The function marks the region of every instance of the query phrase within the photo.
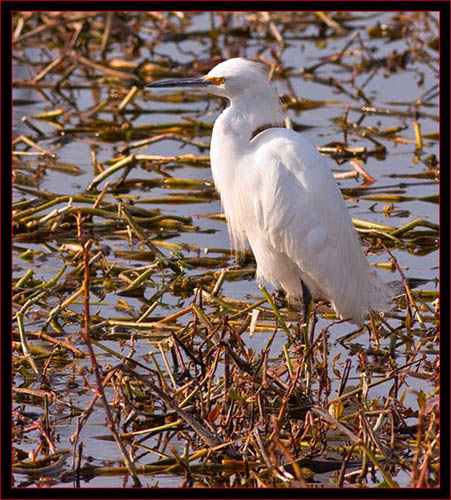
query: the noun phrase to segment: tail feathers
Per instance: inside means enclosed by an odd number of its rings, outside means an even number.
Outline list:
[[[338,316],[342,318],[350,318],[350,321],[358,325],[362,326],[370,311],[385,311],[389,308],[390,300],[393,294],[389,286],[382,282],[375,272],[371,270],[370,274],[365,282],[362,282],[355,288],[354,293],[344,293],[337,297],[336,300],[332,300],[333,306]],[[347,300],[341,300],[341,297],[347,297]]]

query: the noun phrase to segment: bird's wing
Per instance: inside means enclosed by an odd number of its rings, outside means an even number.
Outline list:
[[[316,150],[314,146],[300,135],[290,131],[274,132],[263,138],[257,145],[253,170],[257,185],[253,191],[257,193],[254,203],[254,210],[257,229],[276,251],[289,257],[328,299],[333,300],[350,283],[346,276],[354,268],[366,270],[368,266],[344,201],[325,159]]]

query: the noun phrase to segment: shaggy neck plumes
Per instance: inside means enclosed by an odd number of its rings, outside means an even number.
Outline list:
[[[223,125],[229,132],[238,137],[240,141],[249,141],[256,135],[256,131],[262,128],[268,128],[269,125],[274,126],[281,126],[283,122],[283,114],[279,99],[274,89],[269,85],[261,85],[263,86],[251,90],[231,99],[231,104],[220,117],[220,119],[224,118]],[[257,102],[258,108],[255,107]]]
[[[277,126],[282,124],[283,116],[278,98],[273,88],[264,84],[262,92],[258,92],[256,101],[256,88],[251,94],[244,94],[230,99],[231,103],[216,120],[213,129],[210,154],[213,179],[220,194],[232,239],[236,248],[244,248],[248,221],[242,222],[240,215],[246,209],[243,205],[248,203],[249,199],[245,191],[241,191],[246,184],[246,156],[251,153],[253,147],[251,142],[255,135],[269,124]],[[254,109],[257,101],[258,109]]]

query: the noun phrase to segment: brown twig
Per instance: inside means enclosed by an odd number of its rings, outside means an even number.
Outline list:
[[[79,213],[76,218],[77,224],[77,232],[79,241],[82,246],[82,251],[84,267],[83,292],[84,306],[84,327],[82,331],[82,336],[87,348],[92,368],[95,376],[96,384],[96,389],[101,399],[105,414],[108,426],[117,444],[123,459],[132,477],[136,487],[140,487],[141,483],[137,475],[135,465],[128,454],[117,430],[104,390],[102,379],[93,348],[90,339],[90,319],[89,296],[90,269],[89,260],[89,254],[92,243],[92,239],[85,242],[82,233],[82,217]]]

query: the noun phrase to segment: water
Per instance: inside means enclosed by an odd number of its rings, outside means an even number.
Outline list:
[[[280,93],[291,93],[290,87],[297,97],[325,102],[318,108],[300,112],[289,111],[289,115],[295,123],[308,127],[303,133],[318,147],[344,138],[336,120],[348,109],[348,121],[357,122],[360,127],[376,127],[381,130],[396,126],[408,126],[399,135],[411,141],[415,140],[411,116],[363,115],[359,109],[365,102],[339,92],[336,87],[310,81],[300,76],[299,70],[343,49],[350,36],[358,32],[364,44],[374,50],[372,57],[380,58],[407,50],[406,40],[369,39],[366,29],[380,23],[393,24],[393,13],[362,13],[346,23],[350,31],[349,37],[325,39],[320,44],[314,27],[298,32],[290,26],[287,30],[287,47],[281,54],[281,64],[292,69],[289,84],[285,80],[276,81]],[[382,208],[390,203],[355,198],[346,200],[352,217],[399,227],[416,218],[438,223],[438,205],[416,199],[438,194],[438,186],[436,180],[413,177],[426,169],[423,159],[431,154],[439,158],[438,141],[426,138],[423,152],[418,153],[414,143],[397,143],[385,137],[377,137],[388,150],[384,160],[369,155],[363,167],[376,179],[373,187],[380,188],[380,193],[395,192],[415,199],[393,205],[404,212],[401,216],[386,217]],[[438,95],[420,107],[416,101],[437,83],[436,60],[427,65],[415,60],[391,72],[382,66],[363,89],[373,106],[404,112],[420,111],[429,115],[420,119],[422,134],[438,133]],[[83,114],[101,100],[107,98],[109,90],[100,79],[95,86],[78,68],[72,78],[85,88],[59,94],[50,89],[14,88],[14,100],[25,99],[34,102],[13,107],[13,132],[15,137],[32,133],[21,118],[64,106],[64,121],[67,128],[76,127]],[[106,143],[91,135],[80,133],[67,143],[55,149],[59,162],[73,164],[81,169],[81,175],[73,176],[49,168],[35,186],[44,192],[74,195],[82,192],[95,176],[92,155],[95,149],[97,162],[105,162],[118,155],[118,150],[124,143]],[[182,123],[188,118],[212,123],[222,108],[221,102],[211,98],[189,103],[158,103],[141,91],[135,101],[139,107],[156,111],[150,114],[127,115],[126,119],[100,111],[96,118],[121,123],[127,119],[133,126],[174,122]],[[196,245],[201,252],[206,248],[230,248],[226,225],[207,216],[221,212],[219,200],[204,203],[157,205],[163,214],[190,216],[200,231],[178,233],[170,242]],[[60,253],[50,250],[41,244],[20,242],[20,249],[13,254],[15,270],[19,278],[28,269],[33,269],[35,279],[50,280],[62,265]],[[84,453],[98,464],[121,459],[114,442],[99,441],[96,436],[106,432],[103,410],[99,405],[80,435],[85,447]],[[429,279],[425,289],[436,290],[438,277],[438,250],[420,255],[402,248],[392,250],[408,278]],[[223,56],[241,55],[247,57],[262,56],[272,61],[271,52],[278,48],[273,39],[256,32],[249,38],[233,39],[233,43],[226,43],[222,35],[217,42]],[[164,56],[181,63],[209,57],[212,44],[210,39],[188,40],[180,42],[160,42],[155,49],[154,59]],[[362,56],[362,46],[356,41],[348,47],[352,54],[342,56],[347,64],[356,66],[347,72],[335,64],[326,64],[314,74],[323,78],[336,78],[346,89],[352,89],[351,77],[360,85],[368,79],[368,73],[358,74],[357,68]],[[165,140],[141,149],[136,153],[168,156],[209,153],[191,145],[182,145],[179,141]],[[227,298],[258,300],[262,294],[253,279],[223,283],[222,292]],[[335,340],[353,330],[351,325],[344,323],[330,329],[330,359],[341,356],[337,365],[341,369],[351,356],[348,349]],[[185,189],[153,188],[145,191],[138,186],[128,190],[137,206],[151,207],[150,200],[173,194],[187,194]],[[212,182],[210,169],[176,165],[175,167],[163,166],[164,171],[175,177]],[[185,299],[166,292],[152,316],[163,317],[189,304],[192,297]],[[105,318],[122,316],[117,295],[108,293],[93,309]],[[59,53],[59,48],[27,46],[23,50],[29,61],[40,61],[43,66]],[[72,448],[68,438],[74,433],[75,418],[63,418],[56,428],[59,448]],[[38,144],[53,151],[56,142],[55,127],[40,121],[34,121],[45,136]],[[269,332],[242,336],[247,345],[257,352],[264,348],[270,336]],[[207,29],[210,24],[210,13],[196,13],[192,18],[188,31]],[[123,479],[119,477],[97,477],[87,486],[121,487]],[[30,69],[16,60],[14,64],[14,80],[28,80],[38,68]],[[117,237],[100,242],[109,246],[112,252],[137,248]],[[160,352],[142,338],[135,345],[138,360],[152,349],[161,362]],[[88,361],[75,361],[66,371],[82,388],[82,377],[78,373]],[[90,400],[92,394],[80,390],[71,395],[72,402],[83,409]],[[348,146],[374,148],[374,144],[362,137],[351,135]],[[159,178],[162,174],[137,168],[128,176],[135,178]],[[29,262],[19,258],[24,248],[43,251],[43,255]],[[286,340],[281,332],[272,345],[271,356],[278,357]],[[178,486],[180,477],[156,476],[159,486]],[[411,387],[428,392],[434,387],[424,380],[411,379]],[[362,178],[338,181],[341,188],[355,189],[362,183]],[[148,300],[159,288],[162,281],[157,277],[155,283],[146,287],[145,296]],[[385,397],[387,389],[385,383],[370,391],[371,397]],[[144,305],[140,299],[126,297],[127,304],[138,312]],[[111,347],[125,356],[130,346],[112,341]],[[377,270],[385,282],[400,278],[396,273]],[[409,391],[403,404],[416,408],[416,394]],[[115,52],[107,56],[125,57],[126,47],[118,44]],[[388,262],[388,255],[369,256],[371,263]],[[352,376],[357,385],[359,379],[358,364],[354,358]],[[333,162],[334,172],[350,170],[349,162],[340,166]],[[365,333],[355,341],[365,347],[371,342]],[[79,325],[67,325],[66,335],[76,335]],[[152,59],[147,50],[143,50],[134,60]],[[146,31],[141,34],[145,42],[153,42],[153,34]],[[74,304],[71,308],[74,314],[82,313],[82,304]],[[13,190],[14,202],[25,197],[21,191]],[[329,321],[320,318],[316,331],[329,325]],[[101,363],[112,363],[117,361],[102,353]],[[390,318],[389,323],[394,329],[400,326],[400,320]],[[15,374],[15,385],[25,383],[20,374]],[[203,269],[194,269],[186,274],[199,276]],[[28,444],[20,443],[21,448],[34,448],[32,439]],[[182,250],[185,257],[194,256],[198,253]],[[145,263],[124,261],[123,265],[140,265]],[[60,297],[52,297],[51,308],[58,303]],[[46,81],[53,81],[61,75],[50,75]],[[396,479],[408,485],[408,479],[401,476]],[[199,140],[209,143],[208,136],[198,136]],[[120,172],[107,180],[114,181],[120,177]],[[61,94],[72,99],[75,105],[62,98]],[[339,381],[334,380],[331,398]],[[235,23],[239,25],[245,21],[238,16]],[[388,347],[389,339],[382,341],[382,347]],[[439,56],[431,50],[431,60]],[[33,166],[37,160],[25,158]],[[212,15],[219,24],[219,14]],[[151,438],[146,445],[155,446]],[[18,484],[25,480],[18,475]],[[232,259],[229,266],[237,266]],[[155,479],[148,479],[149,487]],[[183,453],[183,442],[178,445]],[[49,241],[51,247],[57,242]]]

